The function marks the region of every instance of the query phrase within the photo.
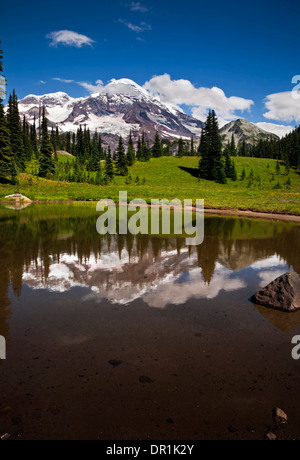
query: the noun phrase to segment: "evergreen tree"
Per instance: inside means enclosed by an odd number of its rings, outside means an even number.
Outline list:
[[[170,143],[170,142],[171,141],[167,140],[164,147],[164,156],[172,156],[171,148]]]
[[[51,142],[54,153],[56,153],[57,149],[56,140],[55,131],[54,133],[54,129],[52,126],[50,137],[50,142]]]
[[[76,135],[74,132],[72,135],[71,151],[70,153],[74,156],[76,156]]]
[[[233,156],[237,156],[237,152],[235,140],[234,134],[232,132],[232,135],[230,147],[230,155]]]
[[[102,185],[103,183],[103,178],[101,164],[99,161],[98,166],[98,167],[95,179],[95,185]]]
[[[58,126],[56,126],[55,137],[56,151],[59,150],[61,150],[61,141],[60,139]]]
[[[9,98],[7,118],[10,135],[10,142],[16,165],[23,171],[25,170],[25,163],[26,159],[25,156],[25,152],[23,142],[23,137],[18,105],[18,100],[14,89],[12,94]]]
[[[84,151],[83,158],[83,162],[85,162],[89,157],[91,150],[91,141],[90,132],[89,128],[86,127],[86,124],[84,129],[83,136],[83,153]]]
[[[71,148],[72,150],[71,143],[71,133],[69,132],[66,133],[65,144],[65,150],[69,153],[71,153]]]
[[[3,52],[1,48],[1,40],[0,42],[0,100],[1,98],[2,102],[5,97],[5,88],[6,82],[5,77],[3,74]]]
[[[142,144],[140,136],[138,139],[137,150],[137,159],[138,161],[142,161]]]
[[[191,138],[190,156],[195,156],[195,152],[194,141],[193,135]]]
[[[8,128],[6,119],[4,113],[4,107],[1,98],[0,100],[0,177],[3,178],[11,173],[11,167],[13,159],[12,149],[10,143],[10,134]]]
[[[37,135],[36,128],[36,120],[34,116],[34,121],[32,126],[30,128],[30,140],[32,148],[32,152],[33,152],[36,158],[38,158],[39,154],[38,145]]]
[[[185,155],[185,151],[184,144],[182,137],[180,137],[178,144],[178,157],[183,157]]]
[[[129,141],[128,142],[127,159],[128,166],[132,166],[134,164],[135,160],[135,151],[132,136],[132,132],[130,131]]]
[[[163,149],[158,131],[156,131],[156,133],[153,147],[152,148],[152,155],[154,158],[158,158],[162,156],[163,156]]]
[[[114,172],[114,168],[112,159],[111,150],[110,146],[109,145],[105,163],[105,178],[109,181],[113,180],[115,174]]]
[[[3,178],[12,173],[12,167],[13,155],[10,143],[10,135],[6,118],[4,113],[4,109],[2,97],[5,92],[4,90],[5,86],[5,78],[2,74],[3,70],[3,54],[1,49],[0,52],[0,77],[2,81],[0,82],[2,87],[0,89],[3,90],[0,94],[0,178]],[[0,45],[1,47],[1,40]]]
[[[76,156],[82,164],[84,162],[85,154],[85,149],[84,134],[82,128],[81,124],[77,131],[76,142],[76,147],[75,152]]]
[[[199,151],[202,156],[199,165],[199,169],[200,177],[207,180],[211,180],[220,183],[226,183],[226,175],[225,173],[222,155],[222,144],[219,132],[218,122],[214,111],[209,111],[206,123],[201,139]]]
[[[229,176],[233,181],[237,181],[237,173],[234,160],[231,161],[231,165],[230,176]]]
[[[100,160],[104,160],[105,158],[105,154],[102,144],[102,139],[101,135],[99,135],[98,142],[98,146],[99,156]]]
[[[116,165],[118,173],[123,176],[127,176],[128,174],[128,168],[126,155],[122,137],[120,135],[119,140],[119,142],[118,147],[116,153]]]
[[[239,156],[243,157],[247,157],[247,151],[245,139],[244,138],[242,145],[240,147],[239,152]]]
[[[229,143],[225,146],[224,153],[223,155],[225,160],[225,173],[227,178],[231,178],[232,168],[232,163],[230,153],[231,155],[231,147]]]
[[[142,161],[146,162],[150,160],[151,156],[151,151],[146,141],[145,137],[145,133],[143,131],[142,136],[141,148],[142,150]]]
[[[52,158],[52,147],[49,136],[48,131],[47,120],[45,114],[45,108],[43,108],[42,123],[42,139],[40,153],[40,163],[39,176],[44,178],[50,175],[54,174],[55,169],[54,164]]]
[[[27,124],[25,116],[24,114],[23,121],[22,129],[23,135],[23,142],[26,160],[29,161],[31,160],[32,156],[32,150],[31,141],[28,123]]]
[[[276,168],[276,174],[279,175],[281,171],[280,166],[280,164],[278,160],[277,159]]]
[[[202,128],[201,132],[200,141],[197,152],[198,156],[203,156],[205,151],[204,144],[205,140],[204,133],[204,128]]]
[[[87,170],[90,171],[99,172],[100,168],[101,170],[100,155],[98,143],[98,136],[96,132],[95,134],[92,143],[91,147],[91,151],[88,162],[87,166]]]

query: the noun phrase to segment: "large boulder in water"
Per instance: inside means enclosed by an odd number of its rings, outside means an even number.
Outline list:
[[[254,304],[260,305],[269,308],[286,312],[295,312],[300,310],[300,276],[294,272],[290,272],[279,277],[263,289],[256,293],[251,299]]]

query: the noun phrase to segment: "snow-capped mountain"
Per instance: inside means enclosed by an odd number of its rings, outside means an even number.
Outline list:
[[[28,122],[33,123],[34,118],[39,119],[42,107],[45,107],[49,126],[57,125],[61,131],[76,131],[80,125],[89,127],[92,132],[97,131],[109,139],[121,135],[127,139],[131,130],[136,139],[144,130],[146,138],[153,139],[157,130],[164,139],[172,139],[182,137],[188,139],[192,136],[199,137],[204,123],[191,117],[175,107],[170,107],[162,103],[155,98],[146,90],[131,80],[123,79],[120,80],[113,80],[99,92],[84,98],[72,98],[68,94],[61,92],[39,96],[29,95],[19,102],[20,116],[25,115]]]

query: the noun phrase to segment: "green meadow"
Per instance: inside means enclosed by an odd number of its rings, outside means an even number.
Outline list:
[[[300,172],[294,169],[286,170],[284,164],[280,164],[280,171],[276,161],[268,159],[246,158],[236,157],[235,161],[238,177],[236,182],[229,180],[225,186],[198,178],[198,168],[199,158],[193,157],[161,157],[145,163],[137,162],[129,169],[129,177],[116,176],[113,182],[108,185],[101,186],[82,183],[72,183],[61,181],[55,181],[38,178],[35,174],[35,164],[29,164],[26,171],[18,176],[19,185],[0,185],[0,200],[5,201],[5,196],[18,192],[33,200],[42,201],[81,201],[98,200],[102,198],[109,198],[118,201],[119,191],[124,190],[128,191],[128,199],[142,198],[149,202],[153,199],[193,199],[205,199],[205,206],[210,207],[285,213],[296,214],[300,215]],[[59,162],[67,162],[67,157],[59,156]]]

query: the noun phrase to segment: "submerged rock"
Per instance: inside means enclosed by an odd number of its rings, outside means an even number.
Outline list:
[[[300,310],[300,275],[294,272],[289,272],[276,279],[263,289],[256,293],[251,299],[254,304],[260,305],[269,308],[286,312],[294,312]]]
[[[271,432],[269,433],[265,436],[265,439],[268,441],[275,441],[277,440],[277,436],[273,433]]]
[[[278,408],[274,410],[274,420],[277,425],[279,425],[286,424],[288,421],[288,417],[286,413],[282,410],[279,408]]]

